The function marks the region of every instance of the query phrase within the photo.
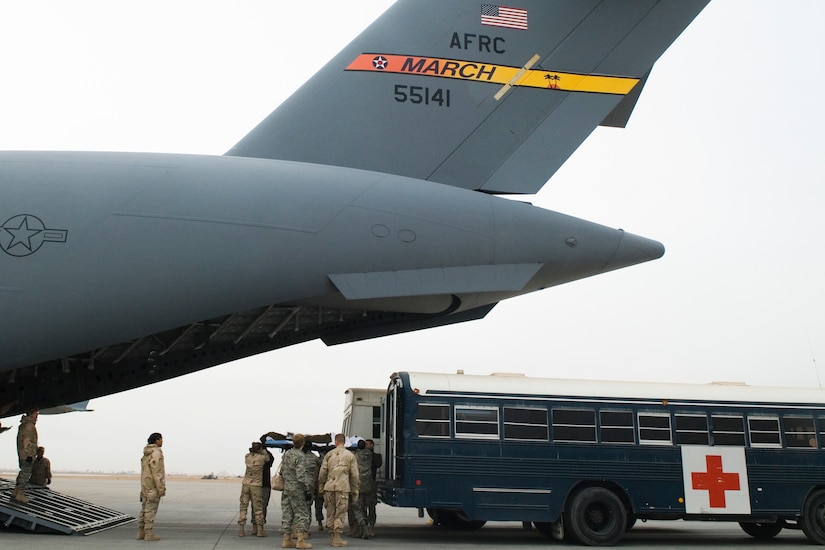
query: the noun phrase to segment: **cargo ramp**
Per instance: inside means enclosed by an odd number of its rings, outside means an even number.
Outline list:
[[[16,482],[0,478],[0,523],[6,527],[13,526],[39,533],[90,535],[108,529],[134,521],[134,517],[53,491],[45,487],[27,486],[26,493],[30,503],[24,504],[11,499]]]

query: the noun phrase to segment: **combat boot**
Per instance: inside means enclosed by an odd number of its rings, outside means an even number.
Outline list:
[[[245,535],[245,525],[243,524],[239,524],[239,529],[238,536],[240,537],[244,537]]]
[[[341,539],[341,535],[338,533],[333,533],[332,536],[331,544],[330,545],[334,547],[343,547],[348,546],[348,542]]]
[[[267,537],[267,535],[265,531],[264,530],[264,526],[262,525],[257,525],[255,529],[255,533],[257,537]]]
[[[26,496],[23,488],[18,486],[19,487],[15,487],[12,497],[15,501],[25,504],[29,503],[29,499]]]
[[[152,530],[153,529],[147,529],[145,530],[144,539],[142,540],[149,541],[159,541],[161,537],[155,536]]]
[[[300,549],[311,549],[313,544],[306,542],[307,533],[299,533],[298,535],[297,542],[295,548]]]
[[[284,533],[283,536],[282,548],[295,548],[295,543],[292,541],[291,536],[289,533]]]
[[[145,532],[143,527],[138,527],[138,530],[136,540],[144,540],[145,536]]]

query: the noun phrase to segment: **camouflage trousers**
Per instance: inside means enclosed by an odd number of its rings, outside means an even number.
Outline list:
[[[19,460],[19,466],[20,470],[16,480],[16,486],[24,487],[29,483],[32,473],[33,466],[33,462],[28,462],[24,460]]]
[[[376,525],[376,508],[378,499],[377,496],[377,488],[374,483],[370,484],[362,484],[362,490],[359,494],[359,500],[365,514],[367,523],[371,526]]]
[[[308,533],[311,522],[310,515],[310,504],[303,493],[283,491],[281,500],[282,522],[281,533]]]
[[[359,537],[368,531],[368,522],[365,507],[365,501],[366,499],[364,495],[359,494],[358,499],[350,499],[348,514],[348,521],[351,532],[355,532]]]
[[[325,506],[327,517],[327,522],[326,527],[328,531],[339,534],[343,533],[344,518],[347,514],[349,503],[350,494],[347,492],[332,492],[328,491],[324,493]]]
[[[243,526],[246,522],[248,508],[251,502],[253,518],[252,524],[264,526],[262,495],[262,487],[243,484],[240,499],[240,508],[238,524]]]
[[[141,510],[138,519],[138,528],[140,529],[153,530],[156,515],[159,507],[160,499],[155,491],[153,495],[149,495],[141,494]]]

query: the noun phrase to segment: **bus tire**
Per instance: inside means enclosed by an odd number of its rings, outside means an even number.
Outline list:
[[[811,542],[821,545],[825,544],[825,490],[821,489],[816,489],[808,497],[805,502],[800,520],[803,532]]]
[[[627,512],[620,498],[611,490],[601,487],[588,487],[577,493],[572,497],[569,507],[568,517],[569,527],[575,539],[588,546],[611,546],[616,544],[624,535],[628,521]]]
[[[628,515],[627,522],[625,529],[626,532],[630,531],[635,525],[637,521],[637,517],[634,515]]]
[[[773,522],[763,523],[759,522],[755,523],[740,522],[739,524],[743,531],[756,539],[765,540],[771,539],[780,533],[783,527],[782,523],[778,522]]]

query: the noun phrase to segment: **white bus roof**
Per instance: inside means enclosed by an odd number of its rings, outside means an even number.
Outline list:
[[[561,397],[645,400],[675,404],[679,402],[761,403],[775,405],[787,405],[806,404],[825,406],[825,390],[817,388],[806,388],[751,386],[739,383],[685,384],[677,383],[611,381],[574,379],[537,378],[520,375],[501,374],[485,375],[450,374],[409,372],[392,375],[408,374],[411,388],[421,395],[432,395],[444,392],[494,395],[498,397],[536,396]]]

